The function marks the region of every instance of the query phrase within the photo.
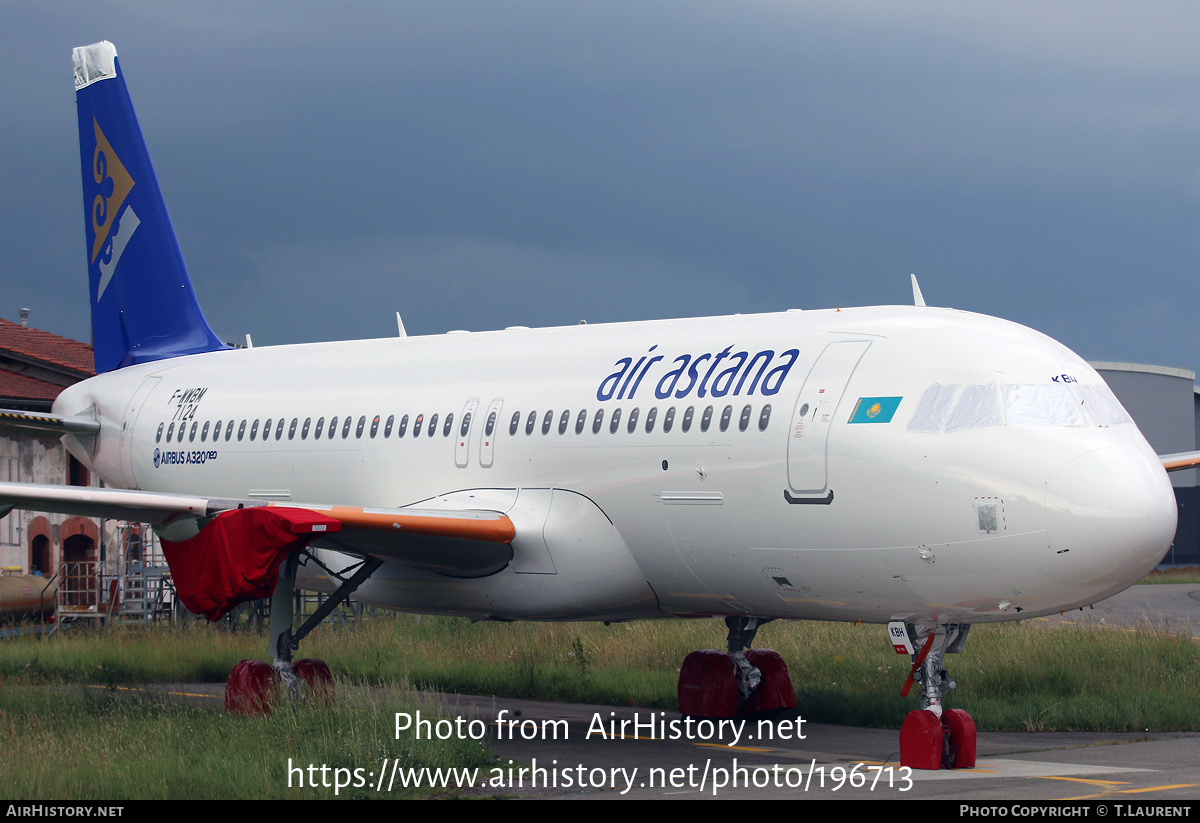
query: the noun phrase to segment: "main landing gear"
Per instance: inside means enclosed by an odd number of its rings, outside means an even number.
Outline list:
[[[678,687],[679,711],[685,715],[712,718],[731,718],[741,715],[764,714],[795,707],[795,696],[786,665],[780,655],[768,649],[749,649],[759,627],[770,619],[739,616],[725,618],[728,633],[726,654],[712,649],[693,652],[686,657],[680,672]]]
[[[289,553],[281,563],[279,576],[271,601],[268,650],[274,657],[273,666],[257,660],[242,660],[234,667],[226,684],[225,707],[228,712],[242,714],[269,714],[282,687],[294,699],[302,699],[307,695],[324,703],[332,703],[334,694],[331,670],[322,660],[307,658],[292,662],[293,653],[299,646],[299,642],[372,574],[384,562],[376,558],[365,559],[348,578],[337,574],[322,565],[325,570],[342,581],[338,589],[293,633],[293,594],[299,555]],[[319,563],[312,555],[305,552],[309,560]]]
[[[914,683],[921,687],[920,709],[909,712],[902,725],[900,737],[901,765],[917,769],[974,768],[976,756],[976,727],[970,715],[964,710],[942,708],[942,697],[957,685],[942,667],[945,653],[957,653],[964,647],[970,624],[942,624],[918,627],[912,624],[893,622],[888,626],[889,636],[897,653],[910,655],[913,665],[900,695],[907,696]]]

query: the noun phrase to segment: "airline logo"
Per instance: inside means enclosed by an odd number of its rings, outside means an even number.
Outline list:
[[[718,352],[678,355],[671,363],[652,368],[665,359],[663,355],[650,356],[658,348],[655,344],[641,358],[623,357],[613,364],[619,368],[601,381],[596,392],[597,400],[603,402],[611,399],[632,400],[650,371],[650,385],[654,386],[654,396],[660,400],[686,398],[694,392],[697,398],[760,393],[764,395],[776,395],[800,354],[796,348],[778,354],[772,349],[751,354],[749,350],[734,352],[733,344]]]
[[[90,224],[93,235],[91,262],[96,263],[111,234],[112,243],[109,253],[100,259],[99,266],[101,274],[96,300],[102,297],[129,240],[141,222],[131,207],[122,208],[135,182],[113,149],[94,117],[93,124],[96,143],[93,155],[93,177],[98,189],[90,209]]]
[[[890,423],[903,397],[860,397],[856,403],[848,423]]]

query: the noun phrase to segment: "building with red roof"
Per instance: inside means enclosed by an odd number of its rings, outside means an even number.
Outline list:
[[[0,318],[0,408],[49,412],[54,400],[63,388],[95,374],[92,349],[89,345],[28,326],[26,322],[27,312],[22,310],[23,320],[19,323]]]
[[[94,359],[90,345],[31,327],[27,323],[28,311],[23,309],[21,323],[0,318],[0,408],[47,412],[62,389],[94,375]],[[62,563],[94,562],[100,558],[101,522],[95,519],[16,511],[0,520],[0,565],[11,570],[36,571],[49,575],[60,569]],[[52,484],[92,485],[87,469],[67,452],[56,435],[24,429],[0,428],[0,481]]]

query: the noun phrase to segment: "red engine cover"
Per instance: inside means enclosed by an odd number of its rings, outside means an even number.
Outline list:
[[[190,611],[216,621],[241,602],[270,596],[275,588],[280,562],[287,553],[299,551],[315,537],[342,529],[340,521],[310,510],[257,506],[219,513],[197,536],[181,542],[160,541],[180,599]]]

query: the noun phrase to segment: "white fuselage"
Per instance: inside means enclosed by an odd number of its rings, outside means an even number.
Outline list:
[[[1092,603],[1130,585],[1158,563],[1175,534],[1175,498],[1159,460],[1090,366],[1063,346],[1024,327],[980,315],[922,307],[883,307],[432,336],[222,351],[122,368],[64,390],[54,411],[77,415],[94,406],[103,427],[93,455],[72,448],[113,486],[224,497],[385,507],[442,505],[507,510],[519,529],[512,562],[498,572],[466,578],[389,562],[358,592],[364,600],[398,608],[516,619],[617,619],[673,614],[927,622],[1012,620]],[[876,398],[886,418],[882,423],[866,412]]]

